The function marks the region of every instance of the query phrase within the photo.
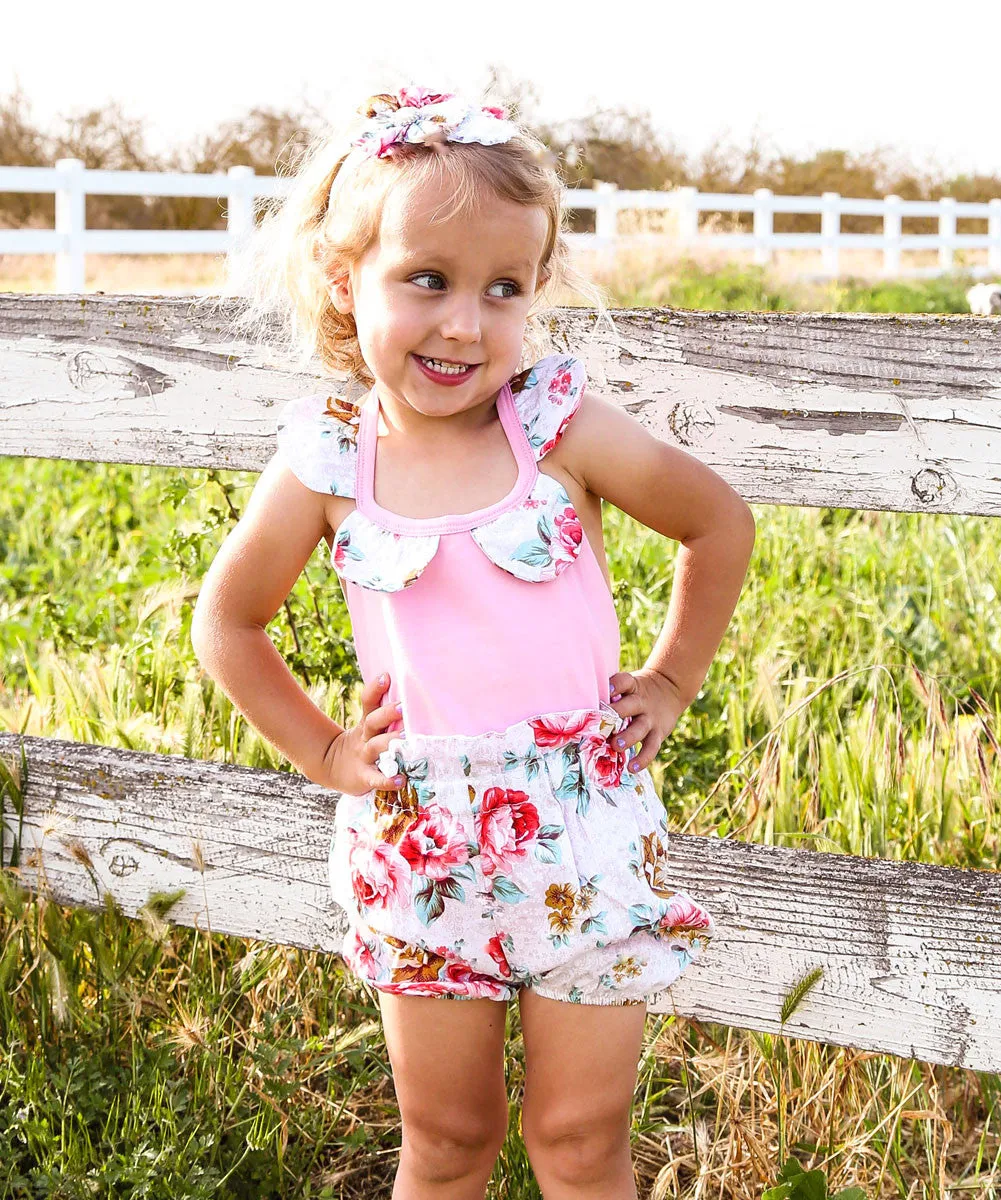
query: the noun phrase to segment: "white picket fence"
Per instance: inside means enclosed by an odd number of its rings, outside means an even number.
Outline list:
[[[949,196],[936,201],[910,201],[891,194],[880,199],[844,197],[831,191],[818,196],[777,195],[765,187],[748,194],[703,193],[690,186],[669,191],[620,191],[614,184],[598,182],[593,189],[567,189],[564,199],[565,208],[595,211],[595,232],[570,235],[578,245],[608,248],[626,240],[659,240],[664,234],[623,235],[619,230],[619,213],[628,210],[649,210],[674,213],[674,240],[687,247],[705,246],[750,250],[756,263],[768,264],[777,250],[821,250],[821,277],[838,277],[841,250],[880,250],[884,276],[930,276],[955,268],[955,251],[987,249],[987,262],[963,266],[975,276],[1001,274],[1001,197],[985,202],[960,202]],[[255,198],[283,194],[289,181],[271,176],[258,176],[250,166],[236,166],[218,173],[130,172],[86,169],[82,160],[59,159],[53,168],[0,166],[0,192],[56,194],[55,229],[0,230],[0,254],[40,254],[56,256],[56,292],[83,293],[85,254],[226,254],[253,229]],[[95,230],[86,228],[86,195],[225,197],[226,230]],[[753,212],[753,233],[700,231],[699,215],[704,212]],[[821,233],[775,233],[775,213],[821,214]],[[883,233],[842,233],[841,216],[850,214],[882,216]],[[938,220],[937,234],[903,234],[901,221],[907,217],[932,217]],[[937,266],[901,266],[902,250],[938,250]],[[957,221],[962,218],[987,219],[987,234],[958,234]]]

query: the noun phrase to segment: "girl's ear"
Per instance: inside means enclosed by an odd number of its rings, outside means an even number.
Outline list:
[[[353,313],[354,303],[353,291],[349,273],[334,279],[330,280],[328,291],[331,302],[337,311],[343,315]]]

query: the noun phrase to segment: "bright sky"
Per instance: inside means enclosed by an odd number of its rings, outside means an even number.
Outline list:
[[[756,130],[768,151],[804,154],[824,148],[892,148],[921,169],[937,163],[948,171],[1001,172],[1000,109],[995,49],[1001,42],[1001,4],[996,0],[966,0],[962,5],[925,7],[910,0],[845,0],[825,5],[786,0],[715,0],[704,18],[701,5],[664,0],[596,5],[592,12],[606,12],[601,25],[585,5],[542,0],[449,4],[439,0],[382,0],[348,5],[344,0],[281,0],[266,17],[264,5],[228,5],[180,0],[150,8],[133,0],[103,0],[99,5],[52,1],[6,5],[0,49],[0,94],[21,83],[37,120],[45,126],[62,115],[119,100],[127,114],[149,121],[151,149],[162,150],[256,106],[294,107],[306,99],[331,116],[353,108],[370,94],[408,81],[457,89],[481,87],[492,64],[536,85],[541,116],[557,122],[604,106],[649,110],[655,125],[684,150],[697,153],[716,137],[741,150]]]

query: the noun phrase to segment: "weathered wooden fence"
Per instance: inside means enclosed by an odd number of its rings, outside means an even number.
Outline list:
[[[654,433],[689,450],[722,474],[750,502],[1001,515],[1001,318],[629,311],[615,313],[618,335],[589,338],[591,313],[567,310],[568,339],[588,360],[593,386],[628,409]],[[655,1011],[986,1070],[1001,1070],[1001,882],[995,873],[673,835],[670,869],[718,915],[720,932],[711,952],[650,1007]],[[0,754],[10,769],[24,763],[22,814],[7,813],[4,854],[21,838],[23,879],[68,904],[95,906],[108,892],[131,915],[156,891],[184,889],[171,919],[212,930],[332,951],[340,948],[343,915],[328,896],[327,849],[338,794],[293,775],[58,740],[0,734]],[[259,471],[274,451],[276,406],[304,389],[304,381],[275,370],[226,334],[225,309],[215,321],[185,298],[0,296],[0,454]],[[823,975],[786,1024],[780,1020],[781,1003],[795,983],[819,966]]]

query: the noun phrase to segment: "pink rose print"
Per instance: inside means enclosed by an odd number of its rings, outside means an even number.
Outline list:
[[[417,821],[409,827],[398,845],[399,852],[415,874],[438,880],[448,878],[453,868],[467,861],[468,853],[465,838],[455,815],[437,805],[430,805],[422,810]]]
[[[447,946],[428,947],[422,944],[401,944],[396,957],[398,965],[392,969],[392,982],[381,985],[385,990],[399,994],[436,995],[451,993],[476,997],[502,999],[506,991],[505,987],[490,977],[474,970],[471,964],[460,958]]]
[[[484,875],[491,875],[511,862],[525,857],[529,846],[535,838],[540,824],[537,808],[523,791],[490,787],[482,795],[479,810],[475,817],[476,831],[482,857]]]
[[[378,973],[378,967],[374,954],[356,929],[352,928],[351,933],[351,941],[346,953],[342,951],[342,956],[350,963],[355,964],[356,973],[360,973],[370,978],[375,978]]]
[[[498,965],[498,973],[504,977],[510,977],[511,973],[511,969],[504,950],[500,941],[504,935],[499,933],[494,935],[486,944],[486,950],[489,955]]]
[[[474,970],[470,964],[460,959],[449,956],[450,960],[444,970],[444,980],[450,983],[487,983],[495,986],[495,982],[488,976]]]
[[[557,393],[563,397],[569,393],[571,385],[571,373],[568,371],[563,371],[553,377],[548,388],[555,403],[563,403],[557,397]]]
[[[375,153],[379,157],[391,157],[400,138],[399,130],[393,128],[391,131],[382,133],[379,137],[378,148]]]
[[[455,993],[475,998],[496,999],[505,999],[506,990],[504,986],[488,978],[472,978],[459,981],[460,986],[456,987],[453,981],[438,981],[422,982],[415,985],[408,982],[380,984],[381,989],[391,993],[407,995],[434,996]]]
[[[577,735],[594,721],[593,713],[585,712],[578,717],[549,715],[532,719],[529,723],[533,729],[535,744],[544,749],[559,747],[577,739]]]
[[[572,414],[567,414],[564,418],[553,437],[542,446],[539,452],[540,456],[545,455],[557,445],[570,421]]]
[[[572,558],[577,556],[583,537],[583,529],[579,516],[572,507],[557,513],[554,518],[554,522],[560,545]]]
[[[409,88],[404,86],[398,91],[398,100],[402,106],[420,107],[442,103],[446,100],[453,98],[453,94],[449,93],[439,94],[422,87]]]
[[[397,847],[387,842],[373,839],[365,830],[353,831],[351,848],[349,852],[349,867],[352,890],[358,903],[363,906],[378,906],[386,908],[403,901],[409,894],[411,868],[408,862],[401,856]]]
[[[611,788],[620,786],[628,755],[626,748],[617,748],[607,738],[592,735],[581,741],[581,758],[587,774],[601,786]]]
[[[343,530],[343,535],[339,534],[335,540],[332,555],[332,559],[335,570],[339,573],[343,573],[348,550],[350,547],[350,533]]]
[[[712,926],[712,921],[707,912],[694,903],[689,897],[679,894],[671,899],[664,914],[657,923],[657,930],[661,936],[686,936],[690,938],[699,933],[708,934]]]

